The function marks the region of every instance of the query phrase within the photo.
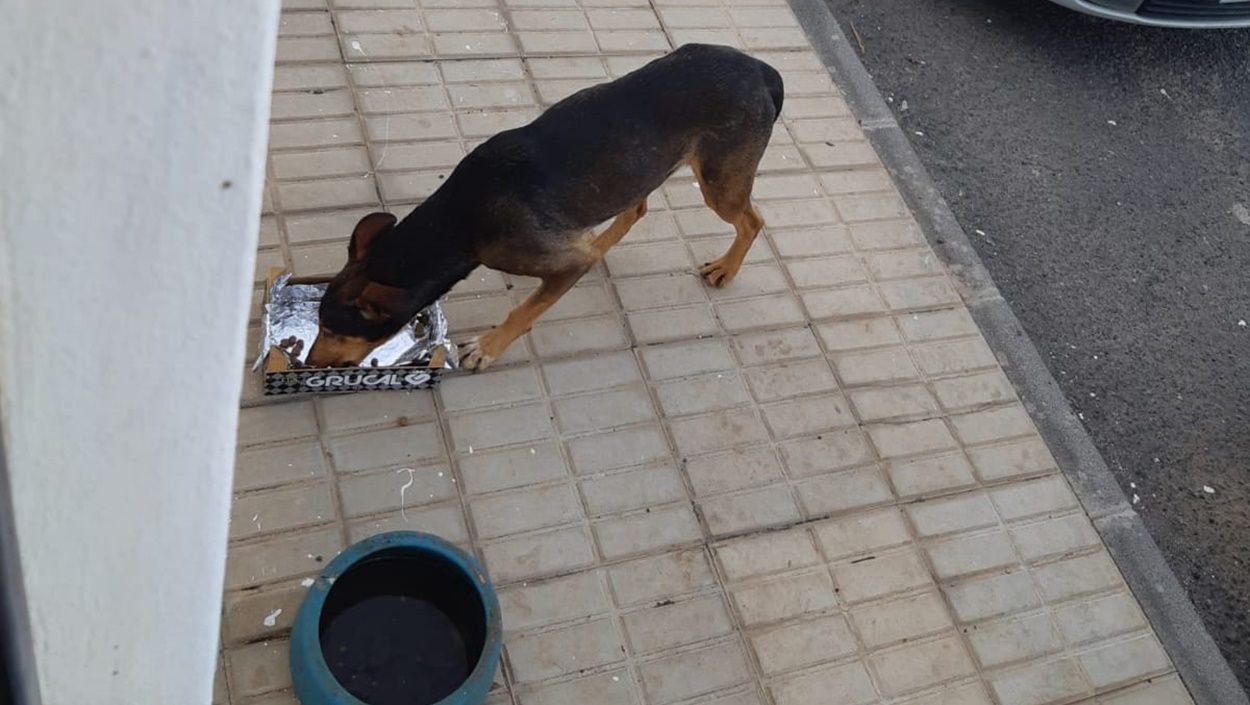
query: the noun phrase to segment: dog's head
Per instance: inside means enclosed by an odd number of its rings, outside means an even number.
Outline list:
[[[320,332],[307,357],[307,364],[314,367],[358,365],[368,353],[394,335],[421,310],[421,303],[409,290],[372,281],[368,275],[367,258],[371,247],[377,238],[392,230],[396,223],[395,216],[385,213],[373,213],[362,218],[354,229],[348,248],[348,262],[330,283],[319,309]]]

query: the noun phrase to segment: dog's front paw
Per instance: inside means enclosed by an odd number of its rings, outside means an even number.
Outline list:
[[[486,369],[495,361],[496,356],[489,353],[489,340],[484,340],[488,334],[477,336],[460,346],[460,365],[462,369],[473,371],[481,371]]]

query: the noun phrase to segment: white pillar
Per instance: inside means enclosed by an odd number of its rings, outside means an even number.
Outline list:
[[[45,705],[207,705],[215,664],[240,381],[264,170],[269,102],[279,1],[0,0],[0,367],[0,416],[38,687]]]

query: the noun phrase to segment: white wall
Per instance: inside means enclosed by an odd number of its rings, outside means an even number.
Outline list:
[[[215,660],[240,378],[262,184],[278,0],[0,0],[0,337],[0,409],[39,684],[44,705],[193,705],[209,702]]]

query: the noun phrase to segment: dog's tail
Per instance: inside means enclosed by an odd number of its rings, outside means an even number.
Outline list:
[[[771,66],[766,63],[761,62],[763,76],[765,85],[772,100],[775,109],[774,122],[781,116],[784,99],[784,83],[781,74]]]

